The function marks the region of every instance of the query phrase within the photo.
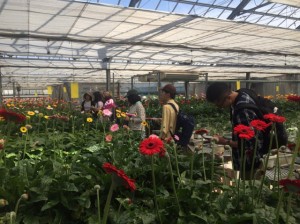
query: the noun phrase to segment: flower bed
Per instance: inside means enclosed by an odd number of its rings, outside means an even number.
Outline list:
[[[119,125],[112,123],[102,123],[88,114],[81,114],[73,104],[55,101],[24,100],[19,102],[11,101],[6,103],[6,110],[1,112],[3,118],[0,122],[0,174],[0,223],[19,222],[31,224],[38,223],[234,223],[299,223],[299,189],[298,183],[289,181],[279,182],[283,187],[266,179],[262,182],[256,180],[255,184],[242,182],[238,188],[234,179],[232,185],[225,184],[222,180],[227,179],[226,174],[220,167],[222,161],[218,158],[195,154],[190,155],[177,152],[174,142],[164,143],[154,136],[147,139],[142,142],[139,135],[121,126],[122,120]],[[191,102],[181,101],[180,106],[196,116],[199,126],[208,128],[213,132],[228,131],[228,114],[217,109],[202,100],[191,99]],[[280,100],[289,127],[299,127],[299,105],[294,102]],[[158,118],[160,110],[157,100],[151,100],[145,105],[149,116]],[[126,111],[122,104],[117,102],[122,112]],[[296,143],[299,148],[299,136]],[[10,114],[7,110],[17,114]]]

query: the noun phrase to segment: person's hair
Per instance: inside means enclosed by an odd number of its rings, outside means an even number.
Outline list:
[[[223,82],[215,82],[211,84],[210,84],[207,89],[206,92],[206,98],[208,102],[214,103],[222,99],[231,92],[231,87],[227,84]]]
[[[133,95],[130,95],[127,97],[128,101],[131,105],[134,105],[136,102],[141,101],[141,97],[140,96],[136,94],[131,94]]]
[[[103,92],[104,100],[105,101],[106,101],[110,99],[112,99],[112,97],[109,91],[105,91]]]
[[[94,97],[94,102],[97,103],[100,101],[103,102],[104,100],[103,94],[101,92],[97,91],[93,93]]]
[[[89,95],[91,102],[93,98],[91,94],[89,93],[84,93],[83,98],[85,100],[87,95],[88,97]]]
[[[161,90],[165,92],[166,93],[170,94],[170,98],[175,99],[176,93],[176,89],[172,84],[168,84],[164,86]]]

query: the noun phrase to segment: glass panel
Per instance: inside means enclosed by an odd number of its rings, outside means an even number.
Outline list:
[[[188,14],[190,10],[192,7],[192,5],[188,4],[180,4],[182,3],[178,4],[174,11],[175,13]]]

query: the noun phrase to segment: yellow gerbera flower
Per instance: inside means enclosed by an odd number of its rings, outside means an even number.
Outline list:
[[[121,113],[121,110],[117,109],[116,108],[116,113]]]
[[[140,124],[145,127],[146,126],[148,126],[148,123],[145,121],[144,121]]]
[[[27,128],[23,126],[20,128],[20,130],[22,133],[26,133],[27,132]]]
[[[126,117],[126,113],[124,112],[122,112],[121,115],[122,117]]]
[[[116,117],[119,118],[121,117],[121,114],[120,113],[116,113]]]
[[[102,116],[103,113],[102,110],[99,110],[97,114],[97,116],[100,116],[98,117]]]
[[[45,115],[44,117],[45,119],[49,119],[49,116]]]
[[[31,111],[28,111],[27,114],[31,116],[35,115],[35,112]]]
[[[87,122],[91,123],[93,120],[91,117],[88,117],[87,120]]]

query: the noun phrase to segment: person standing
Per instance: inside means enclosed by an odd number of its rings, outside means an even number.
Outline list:
[[[177,103],[175,101],[176,92],[176,88],[171,84],[167,84],[162,88],[160,90],[160,102],[163,104],[162,109],[162,117],[160,133],[160,138],[164,140],[170,138],[175,132],[176,126],[177,114],[176,112],[170,104],[173,104],[177,110],[178,111],[179,111],[179,107]]]
[[[94,102],[92,100],[92,95],[90,93],[86,93],[83,95],[83,99],[84,99],[82,103],[81,104],[81,112],[84,113],[90,113],[92,108],[93,107],[95,106]]]
[[[97,91],[93,93],[94,97],[94,101],[93,101],[95,106],[93,107],[92,108],[93,113],[94,117],[97,117],[99,111],[103,109],[104,105],[104,98],[102,93],[98,91]]]
[[[134,89],[132,89],[128,91],[125,97],[128,101],[130,106],[126,117],[125,118],[126,121],[128,121],[128,125],[131,130],[136,131],[140,131],[141,133],[141,137],[144,138],[145,136],[145,128],[143,124],[142,126],[142,122],[145,122],[146,117],[145,113],[145,109],[143,105],[142,106],[141,98],[138,94],[138,91]]]
[[[221,108],[230,108],[230,114],[232,126],[232,134],[233,132],[233,128],[240,124],[247,126],[250,126],[250,122],[253,120],[259,119],[259,115],[254,108],[252,110],[250,105],[246,108],[239,109],[238,105],[241,104],[253,105],[253,108],[257,106],[254,99],[250,97],[250,95],[245,92],[241,91],[232,91],[229,85],[225,83],[221,82],[215,82],[208,86],[206,93],[206,97],[207,101],[212,103]],[[259,169],[261,164],[260,159],[269,151],[265,146],[267,145],[261,133],[260,132],[258,138],[257,151],[256,155],[253,155],[255,144],[256,139],[254,138],[248,140],[244,139],[243,148],[243,154],[246,155],[245,164],[245,171],[246,169],[245,177],[241,177],[244,179],[252,179],[255,177],[253,175]],[[232,140],[225,139],[224,137],[216,135],[214,138],[218,144],[231,146],[232,150],[232,154],[233,166],[234,170],[241,171],[242,165],[241,157],[242,153],[241,148],[242,147],[241,140],[238,135],[232,135]],[[251,172],[250,174],[253,159],[254,159],[254,171],[252,175]]]

